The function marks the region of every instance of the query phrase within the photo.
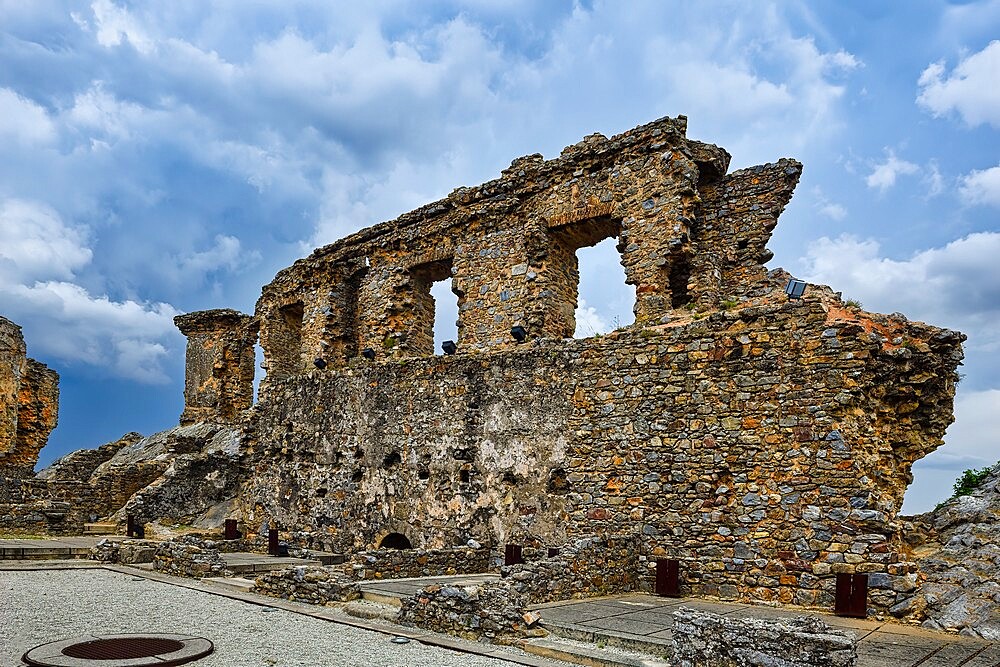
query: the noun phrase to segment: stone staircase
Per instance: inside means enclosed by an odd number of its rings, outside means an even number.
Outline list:
[[[83,524],[83,531],[84,535],[115,535],[118,530],[118,524],[115,522],[93,522]]]

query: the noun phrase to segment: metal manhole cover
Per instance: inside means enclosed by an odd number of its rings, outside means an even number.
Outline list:
[[[212,642],[204,638],[174,634],[122,634],[105,636],[87,635],[50,643],[33,648],[22,656],[22,660],[29,665],[41,667],[82,667],[112,660],[114,667],[137,667],[154,666],[165,667],[184,664],[201,658],[211,653],[214,648]]]

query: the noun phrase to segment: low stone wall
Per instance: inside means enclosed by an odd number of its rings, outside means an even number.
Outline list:
[[[382,549],[357,552],[340,567],[347,576],[357,580],[384,579],[482,573],[490,570],[492,555],[492,550],[488,547],[461,547],[437,549]]]
[[[101,539],[90,551],[91,559],[101,562],[127,564],[148,563],[153,562],[158,548],[161,543],[152,540],[136,539],[115,540],[111,539]]]
[[[330,568],[315,566],[300,566],[284,570],[267,572],[257,578],[253,592],[294,601],[322,605],[353,600],[360,597],[360,588],[358,583],[347,576]]]
[[[231,576],[232,572],[228,570],[219,550],[210,546],[211,542],[199,542],[195,540],[165,542],[159,543],[153,561],[155,570],[174,575],[197,578],[213,576]]]
[[[431,585],[403,600],[397,619],[398,623],[475,640],[482,638],[497,643],[509,643],[522,637],[544,635],[545,631],[530,627],[539,620],[539,615],[526,611],[527,599],[515,589],[512,582],[502,580],[479,586],[453,586]]]
[[[93,491],[83,482],[51,481],[34,478],[23,479],[0,477],[0,534],[63,535],[82,534],[84,524],[93,518],[89,509],[93,504]]]
[[[674,656],[671,663],[680,667],[850,667],[857,663],[857,640],[852,634],[832,628],[815,617],[800,617],[790,621],[726,617],[681,607],[673,614],[674,622],[672,642]]]
[[[638,550],[633,542],[626,540],[610,540],[594,537],[580,539],[562,547],[556,556],[501,568],[501,577],[511,582],[512,589],[525,596],[529,604],[569,599],[618,594],[636,590],[639,582]]]

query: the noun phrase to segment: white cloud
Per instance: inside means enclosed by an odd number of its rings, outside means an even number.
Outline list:
[[[126,8],[120,7],[110,0],[96,0],[91,5],[95,20],[96,38],[99,44],[106,47],[119,46],[123,41],[127,41],[140,53],[147,54],[151,52],[155,45],[153,41]],[[87,25],[78,16],[74,16],[74,21],[81,25]]]
[[[177,263],[177,273],[191,282],[196,282],[200,280],[207,274],[223,269],[233,272],[239,272],[260,261],[261,257],[260,253],[256,251],[245,252],[239,239],[228,235],[216,235],[213,247],[205,251],[195,252],[180,258]]]
[[[815,200],[814,206],[819,213],[835,221],[842,221],[847,215],[847,209],[843,205],[829,200],[820,187],[816,186],[812,190]]]
[[[872,171],[866,178],[866,184],[871,188],[884,192],[895,185],[898,176],[915,174],[920,170],[917,164],[898,158],[891,149],[886,149],[886,158],[884,162],[875,164]]]
[[[924,175],[923,180],[926,187],[926,198],[933,198],[943,193],[945,188],[944,178],[936,162],[932,161],[929,164]]]
[[[45,109],[34,102],[21,96],[10,88],[0,88],[0,143],[9,142],[29,145],[40,144],[47,144],[53,141],[57,133],[54,125]]]
[[[588,306],[585,300],[580,298],[575,314],[576,326],[574,337],[579,338],[585,338],[604,333],[610,330],[610,325],[601,316],[594,307]]]
[[[1000,441],[997,436],[1000,432],[1000,389],[992,389],[980,391],[965,391],[960,384],[955,403],[955,421],[948,429],[945,436],[945,445],[922,462],[923,466],[940,468],[959,471],[972,467],[980,467],[996,464],[1000,459]]]
[[[44,203],[15,199],[0,200],[0,283],[29,282],[42,278],[71,278],[76,270],[85,265],[91,260],[92,254],[86,243],[88,234],[86,229],[64,224],[58,213]]]
[[[819,213],[837,221],[843,220],[847,214],[846,208],[842,205],[830,202],[827,202],[818,207]]]
[[[95,296],[79,285],[64,281],[46,281],[27,285],[0,285],[0,294],[11,317],[26,327],[32,350],[69,362],[80,362],[110,370],[114,375],[146,383],[163,383],[169,380],[160,363],[165,355],[164,343],[179,336],[171,319],[180,312],[165,303],[144,304],[133,300],[114,301],[106,296]]]
[[[1000,232],[979,232],[951,242],[942,247],[919,251],[906,260],[897,260],[881,256],[880,244],[872,239],[862,240],[846,234],[836,239],[824,237],[810,243],[803,261],[809,281],[833,285],[852,297],[858,297],[867,304],[899,310],[906,308],[916,317],[930,316],[953,320],[958,316],[1000,310],[1000,261]]]
[[[962,59],[949,74],[943,61],[929,65],[923,72],[917,82],[921,89],[916,101],[936,116],[943,116],[955,110],[969,126],[975,126],[986,123],[1000,128],[1000,88],[997,84],[1000,79],[1000,41],[992,41],[982,50]]]
[[[23,325],[29,334],[31,349],[39,354],[111,368],[115,374],[142,382],[156,383],[168,380],[160,364],[168,349],[161,342],[177,335],[171,318],[179,312],[166,303],[143,304],[133,300],[113,301],[107,296],[95,296],[74,281],[76,273],[91,262],[94,253],[87,245],[88,231],[84,228],[66,224],[55,210],[42,203],[13,199],[0,200],[0,298],[4,315]]]
[[[974,170],[960,179],[959,190],[963,199],[970,204],[977,205],[987,205],[1000,207],[1000,165],[983,170]]]
[[[904,511],[911,514],[929,511],[939,502],[951,495],[953,483],[965,469],[993,466],[1000,460],[1000,443],[997,435],[1000,431],[1000,388],[981,391],[966,391],[964,385],[959,385],[955,403],[955,421],[948,429],[944,438],[945,444],[937,450],[915,464],[913,468],[914,481],[905,495]]]

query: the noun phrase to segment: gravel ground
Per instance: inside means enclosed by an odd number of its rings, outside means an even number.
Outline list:
[[[210,639],[216,645],[214,654],[191,664],[198,667],[263,666],[451,667],[511,667],[510,662],[413,643],[396,645],[385,635],[140,578],[103,570],[59,571],[0,571],[0,666],[20,665],[20,655],[34,646],[87,633],[107,634],[137,632],[190,634]]]

